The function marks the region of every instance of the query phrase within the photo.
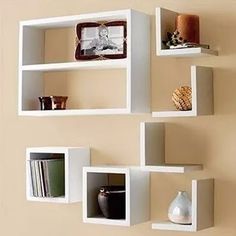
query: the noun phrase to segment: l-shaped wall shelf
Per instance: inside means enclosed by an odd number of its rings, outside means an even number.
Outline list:
[[[149,173],[144,172],[138,167],[118,167],[107,166],[103,167],[85,167],[83,170],[83,221],[86,223],[90,223],[110,225],[128,226],[144,222],[149,220]],[[125,219],[108,219],[103,216],[102,215],[98,205],[98,201],[97,199],[100,187],[113,184],[110,180],[109,175],[118,175],[123,177],[126,192],[125,201]]]
[[[203,165],[197,164],[167,164],[165,161],[165,124],[156,122],[142,122],[140,125],[140,164],[143,170],[153,172],[177,173],[183,173],[191,171],[201,170]]]
[[[69,203],[78,202],[82,201],[82,171],[83,167],[90,165],[90,149],[83,147],[30,147],[32,148],[27,148],[26,153],[26,194],[27,200],[34,201],[46,202],[59,203]],[[33,194],[33,190],[32,175],[30,165],[30,161],[35,160],[44,160],[48,159],[49,160],[53,158],[52,154],[59,154],[63,156],[64,162],[65,168],[64,166],[65,176],[64,182],[65,188],[65,196],[55,197],[35,197]]]
[[[197,57],[201,56],[218,55],[218,52],[214,50],[202,48],[200,47],[196,48],[176,49],[166,49],[162,42],[162,41],[166,40],[167,35],[167,31],[172,33],[176,30],[175,26],[176,18],[177,17],[179,13],[162,8],[158,7],[157,9],[156,7],[156,52],[157,56],[179,57]]]
[[[192,110],[188,111],[156,111],[152,112],[152,117],[184,117],[191,116],[208,115],[212,115],[213,113],[213,106],[214,108],[213,101],[213,72],[212,68],[200,66],[191,66],[191,78],[192,100]],[[171,95],[170,98],[171,100]]]
[[[194,232],[211,227],[214,225],[214,180],[212,179],[202,179],[200,180],[192,180],[192,224],[190,225],[184,225],[171,223],[170,221],[162,221],[155,223],[152,224],[152,229],[164,230],[181,231],[187,231]]]
[[[19,83],[18,106],[18,114],[24,116],[54,116],[77,115],[84,115],[125,114],[150,112],[150,17],[143,13],[132,10],[119,10],[121,11],[102,12],[98,13],[42,19],[39,19],[20,22],[19,47]],[[63,110],[40,110],[38,97],[45,96],[44,91],[44,72],[54,71],[55,72],[59,71],[88,70],[92,69],[101,70],[109,70],[118,68],[126,70],[126,89],[125,106],[117,108],[95,108],[81,109],[78,104],[76,108]],[[83,22],[114,21],[117,20],[125,20],[127,23],[127,58],[123,59],[103,60],[96,61],[92,60],[88,61],[76,61],[49,63],[45,63],[44,57],[45,51],[45,35],[47,30],[69,28],[74,27],[79,23]]]

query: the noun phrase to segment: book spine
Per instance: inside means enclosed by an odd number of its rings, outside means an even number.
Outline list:
[[[40,177],[40,181],[42,193],[42,197],[46,197],[45,188],[44,180],[43,173],[42,160],[38,160],[39,170]]]
[[[64,171],[65,167],[64,163],[64,159],[51,159],[53,160],[48,160],[48,169],[48,176],[50,196],[53,197],[57,197],[65,195],[65,175]]]
[[[35,167],[36,179],[37,187],[38,197],[42,197],[41,180],[40,182],[39,164],[38,160],[36,160],[34,161]]]
[[[49,179],[48,171],[47,162],[48,164],[47,160],[44,160],[43,162],[42,160],[43,174],[45,189],[45,193],[46,197],[51,197],[49,190],[50,189],[49,182],[48,177]]]
[[[31,180],[31,187],[33,196],[36,197],[38,196],[37,189],[36,178],[35,167],[34,162],[33,160],[29,160],[30,170],[31,176],[30,174]]]

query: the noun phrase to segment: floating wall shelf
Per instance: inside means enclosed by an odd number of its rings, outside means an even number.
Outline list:
[[[191,77],[192,99],[192,110],[188,111],[158,111],[152,112],[152,116],[155,117],[182,117],[191,116],[208,115],[212,115],[213,113],[213,72],[212,68],[199,66],[191,66]],[[171,95],[170,98],[171,100]]]
[[[155,172],[176,173],[183,173],[191,171],[201,170],[203,165],[197,164],[167,164],[165,161],[165,123],[143,122],[140,125],[140,160],[141,168],[145,171]]]
[[[27,200],[34,201],[46,202],[63,203],[69,203],[78,202],[82,201],[82,168],[90,165],[90,152],[89,148],[81,147],[34,147],[30,148],[27,148],[26,153],[26,192]],[[52,158],[52,154],[59,154],[63,155],[65,166],[65,196],[59,197],[34,197],[33,194],[30,166],[30,160],[40,160]]]
[[[156,52],[157,56],[181,57],[197,57],[201,56],[218,55],[218,52],[214,50],[202,48],[201,47],[197,48],[175,49],[166,49],[162,42],[164,40],[166,40],[167,34],[167,32],[173,32],[176,30],[175,25],[176,17],[177,17],[179,13],[162,8],[158,7],[157,9],[156,7]]]
[[[152,224],[152,229],[164,230],[181,231],[187,231],[194,232],[211,227],[214,225],[214,180],[212,179],[202,179],[200,180],[192,180],[192,224],[190,225],[185,225],[175,224],[168,221],[159,222],[155,223]]]
[[[20,22],[19,45],[19,82],[18,105],[18,114],[24,116],[53,116],[76,115],[95,115],[118,114],[126,114],[150,112],[150,20],[150,16],[133,10],[121,10],[119,11],[104,12],[89,14],[41,19],[25,21]],[[81,109],[78,103],[78,107],[59,111],[41,111],[38,100],[38,96],[45,96],[44,92],[45,88],[44,77],[44,73],[52,71],[57,72],[57,71],[90,70],[90,69],[101,70],[122,69],[126,70],[126,95],[124,107],[115,108],[91,109]],[[50,63],[46,63],[44,58],[45,50],[45,39],[46,31],[51,29],[74,28],[78,23],[85,22],[108,21],[114,21],[117,20],[125,20],[127,23],[127,58],[122,59],[91,61],[75,61]]]
[[[128,226],[144,222],[149,220],[149,173],[143,172],[140,168],[136,167],[113,167],[107,166],[105,167],[85,167],[83,170],[83,221],[86,223],[90,223],[110,225]],[[123,177],[126,193],[125,201],[126,201],[125,211],[126,219],[108,219],[102,216],[101,212],[98,205],[97,197],[99,192],[99,187],[114,184],[109,181],[109,175],[118,175]]]

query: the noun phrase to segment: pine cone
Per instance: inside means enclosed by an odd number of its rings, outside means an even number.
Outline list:
[[[191,87],[187,86],[181,86],[181,87],[175,90],[172,95],[172,102],[173,100],[175,107],[176,105],[177,110],[183,111],[192,110],[192,92]]]

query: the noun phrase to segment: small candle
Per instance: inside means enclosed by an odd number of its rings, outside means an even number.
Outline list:
[[[200,43],[199,28],[199,16],[193,15],[181,14],[177,16],[176,21],[176,28],[179,33],[180,33],[180,37],[181,37],[186,40],[187,40],[187,42],[195,43],[199,44]]]

